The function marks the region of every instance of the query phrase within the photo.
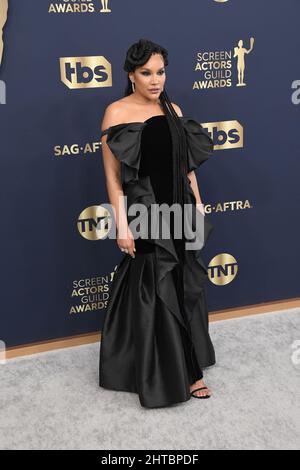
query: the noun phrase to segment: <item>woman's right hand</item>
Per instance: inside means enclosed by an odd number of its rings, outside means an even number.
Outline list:
[[[120,249],[122,250],[126,249],[128,250],[128,254],[134,258],[135,258],[135,254],[134,252],[136,251],[135,247],[135,243],[134,238],[131,231],[128,226],[127,231],[127,238],[121,238],[119,237],[119,233],[118,231],[117,239],[117,243]]]

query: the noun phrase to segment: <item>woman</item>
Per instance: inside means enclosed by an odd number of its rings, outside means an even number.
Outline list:
[[[189,400],[191,396],[202,399],[211,397],[211,390],[204,384],[202,368],[215,364],[215,352],[208,333],[208,316],[204,286],[207,276],[207,270],[200,255],[200,249],[187,249],[185,243],[189,237],[174,238],[174,225],[178,223],[178,215],[167,222],[167,218],[153,213],[150,208],[156,204],[181,205],[190,204],[195,211],[184,221],[193,229],[201,216],[204,227],[204,244],[213,228],[204,213],[194,170],[213,153],[213,141],[199,123],[192,118],[183,116],[179,106],[170,102],[165,89],[166,69],[168,62],[166,49],[148,40],[142,39],[129,48],[123,68],[128,74],[128,81],[125,97],[109,105],[105,111],[101,128],[101,138],[106,185],[110,202],[114,209],[117,229],[117,244],[125,254],[115,272],[101,337],[100,366],[100,386],[108,389],[138,393],[141,406],[150,408],[167,406]],[[148,236],[134,237],[130,225],[136,218],[127,212],[134,203],[142,204],[146,209],[142,217],[141,232]],[[170,236],[166,239],[160,234],[153,237],[149,229],[150,224],[155,227],[164,225],[170,228]],[[122,197],[127,195],[127,209]],[[183,227],[183,216],[179,223]]]

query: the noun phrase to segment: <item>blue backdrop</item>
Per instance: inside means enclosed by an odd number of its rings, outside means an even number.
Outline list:
[[[298,0],[277,1],[233,0],[222,2],[211,0],[172,0],[144,2],[140,0],[109,0],[110,11],[101,11],[106,2],[86,1],[8,0],[8,20],[3,27],[4,51],[0,70],[1,196],[2,227],[1,234],[1,304],[0,337],[8,347],[91,332],[100,331],[103,321],[114,269],[123,256],[114,240],[103,239],[93,223],[103,203],[108,202],[101,155],[100,126],[105,106],[124,95],[126,75],[122,68],[127,48],[141,37],[151,39],[169,50],[166,89],[172,101],[180,106],[184,115],[192,116],[204,125],[214,138],[215,150],[212,159],[196,171],[200,190],[208,216],[216,229],[202,253],[211,275],[207,285],[209,311],[299,296],[298,263],[299,217],[299,113],[300,105],[299,38],[298,32],[300,9]],[[244,59],[245,65],[244,86],[239,86],[239,73]]]

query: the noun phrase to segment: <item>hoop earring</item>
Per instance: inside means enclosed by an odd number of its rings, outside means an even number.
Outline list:
[[[134,82],[130,82],[132,83],[132,89],[134,93],[135,91],[135,86]]]

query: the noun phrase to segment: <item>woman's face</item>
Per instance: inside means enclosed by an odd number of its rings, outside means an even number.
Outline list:
[[[135,84],[135,93],[140,94],[144,97],[152,100],[156,102],[160,94],[163,90],[166,77],[166,73],[163,59],[161,55],[156,53],[151,56],[147,63],[140,67],[136,68],[135,72],[129,74],[130,78]]]

